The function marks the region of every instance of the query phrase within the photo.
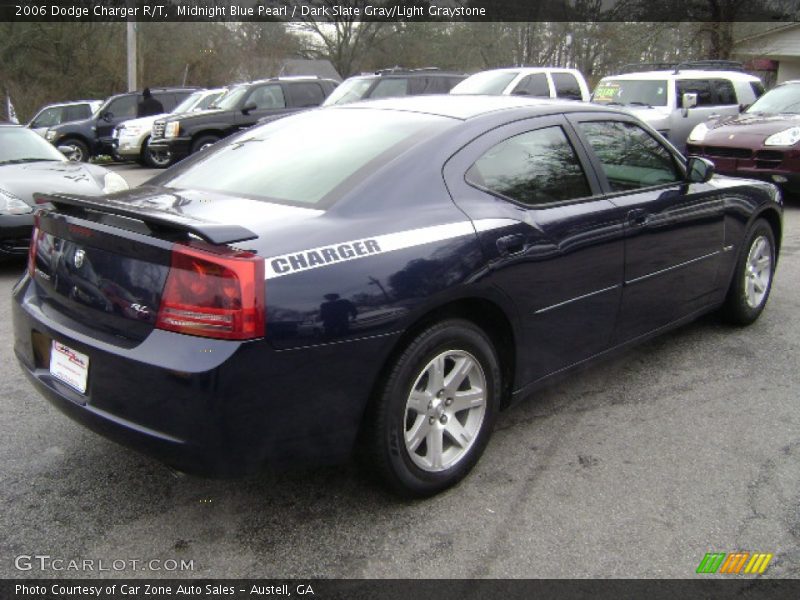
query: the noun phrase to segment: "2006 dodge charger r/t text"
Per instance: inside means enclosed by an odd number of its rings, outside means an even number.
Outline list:
[[[420,496],[435,494],[463,478],[484,451],[498,410],[568,370],[719,308],[730,321],[744,325],[756,320],[767,302],[781,240],[782,200],[772,183],[713,176],[713,164],[701,158],[686,160],[651,129],[624,111],[576,103],[511,97],[430,96],[386,100],[312,110],[251,129],[195,155],[136,189],[95,198],[51,194],[38,200],[49,208],[38,212],[27,271],[14,290],[13,316],[16,354],[25,373],[45,397],[72,418],[102,434],[192,473],[229,476],[288,461],[338,462],[355,453],[399,493]]]

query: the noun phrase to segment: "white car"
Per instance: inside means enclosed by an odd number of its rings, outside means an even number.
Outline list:
[[[156,120],[167,116],[166,113],[138,118],[125,121],[116,127],[113,133],[116,157],[121,160],[136,160],[141,163],[156,168],[162,168],[169,165],[173,160],[167,152],[156,152],[149,149],[148,143],[153,125]],[[225,88],[207,90],[198,90],[187,97],[172,111],[171,115],[204,110],[208,108],[226,92]]]
[[[99,109],[103,102],[102,100],[82,100],[78,101],[61,103],[47,105],[40,109],[26,126],[31,129],[43,138],[48,128],[71,121],[87,119],[90,117]]]
[[[584,77],[577,69],[550,67],[520,67],[488,70],[477,73],[464,80],[451,89],[450,94],[493,95],[522,95],[532,97],[557,98],[589,101],[590,97],[589,89]]]

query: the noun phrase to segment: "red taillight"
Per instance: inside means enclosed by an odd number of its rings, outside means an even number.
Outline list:
[[[157,328],[193,335],[216,338],[241,340],[263,337],[265,328],[265,280],[264,259],[250,253],[230,251],[220,253],[203,250],[177,243],[173,248],[171,266],[163,292],[156,324]]]
[[[39,233],[39,219],[38,215],[34,215],[34,224],[29,247],[28,260],[28,271],[30,276],[33,277],[35,273],[35,266],[37,249],[37,245]]]

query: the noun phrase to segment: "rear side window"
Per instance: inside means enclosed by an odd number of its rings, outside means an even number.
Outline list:
[[[370,94],[370,98],[378,98],[404,96],[408,94],[408,79],[402,78],[393,78],[389,79],[384,79],[380,80]]]
[[[761,82],[750,82],[750,85],[756,99],[762,96],[765,92],[765,88]]]
[[[272,84],[258,87],[251,91],[249,95],[245,101],[244,106],[255,105],[256,109],[272,109],[285,108],[286,106],[284,94],[282,88],[279,84]]]
[[[542,72],[525,76],[517,85],[512,92],[512,94],[526,95],[533,97],[550,97],[549,87],[546,75]]]
[[[729,105],[738,104],[735,91],[732,81],[721,79],[719,80],[714,80],[713,82],[717,96],[716,100],[719,105]]]
[[[580,87],[577,80],[573,74],[569,73],[551,73],[555,87],[556,95],[561,98],[581,100],[582,98]]]
[[[639,126],[626,122],[610,121],[580,122],[580,128],[600,161],[612,191],[628,191],[680,181],[682,177],[677,169],[672,155],[664,145]]]
[[[175,94],[169,93],[154,93],[153,97],[161,103],[163,108],[165,112],[171,112],[177,105]]]
[[[64,107],[62,118],[62,122],[66,122],[71,121],[85,119],[90,117],[92,113],[91,108],[88,104],[79,104],[75,105]]]
[[[510,138],[494,146],[476,161],[465,174],[466,181],[474,186],[533,207],[550,203],[575,199],[590,196],[591,192],[577,155],[560,126],[553,126],[524,133]]]
[[[452,86],[450,79],[443,77],[417,77],[409,79],[409,89],[408,93],[412,95],[429,94],[443,94],[448,92]]]
[[[712,94],[711,82],[708,80],[678,80],[676,83],[678,108],[683,108],[683,94],[690,93],[697,94],[697,106],[715,106],[715,100]]]
[[[295,106],[302,107],[318,106],[325,98],[322,88],[318,83],[310,82],[289,83],[289,89]]]

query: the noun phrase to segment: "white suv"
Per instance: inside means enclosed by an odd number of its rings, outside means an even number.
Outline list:
[[[588,101],[590,97],[589,89],[583,75],[576,69],[549,67],[521,67],[517,68],[503,68],[484,71],[474,74],[452,88],[450,94],[513,95],[521,95],[533,97],[556,98]]]
[[[631,112],[657,130],[677,148],[684,153],[689,134],[697,124],[711,118],[737,114],[764,93],[764,87],[759,78],[742,72],[742,64],[730,61],[695,61],[676,65],[656,64],[657,70],[632,72],[602,78],[593,92],[592,102],[605,105],[623,105]]]

